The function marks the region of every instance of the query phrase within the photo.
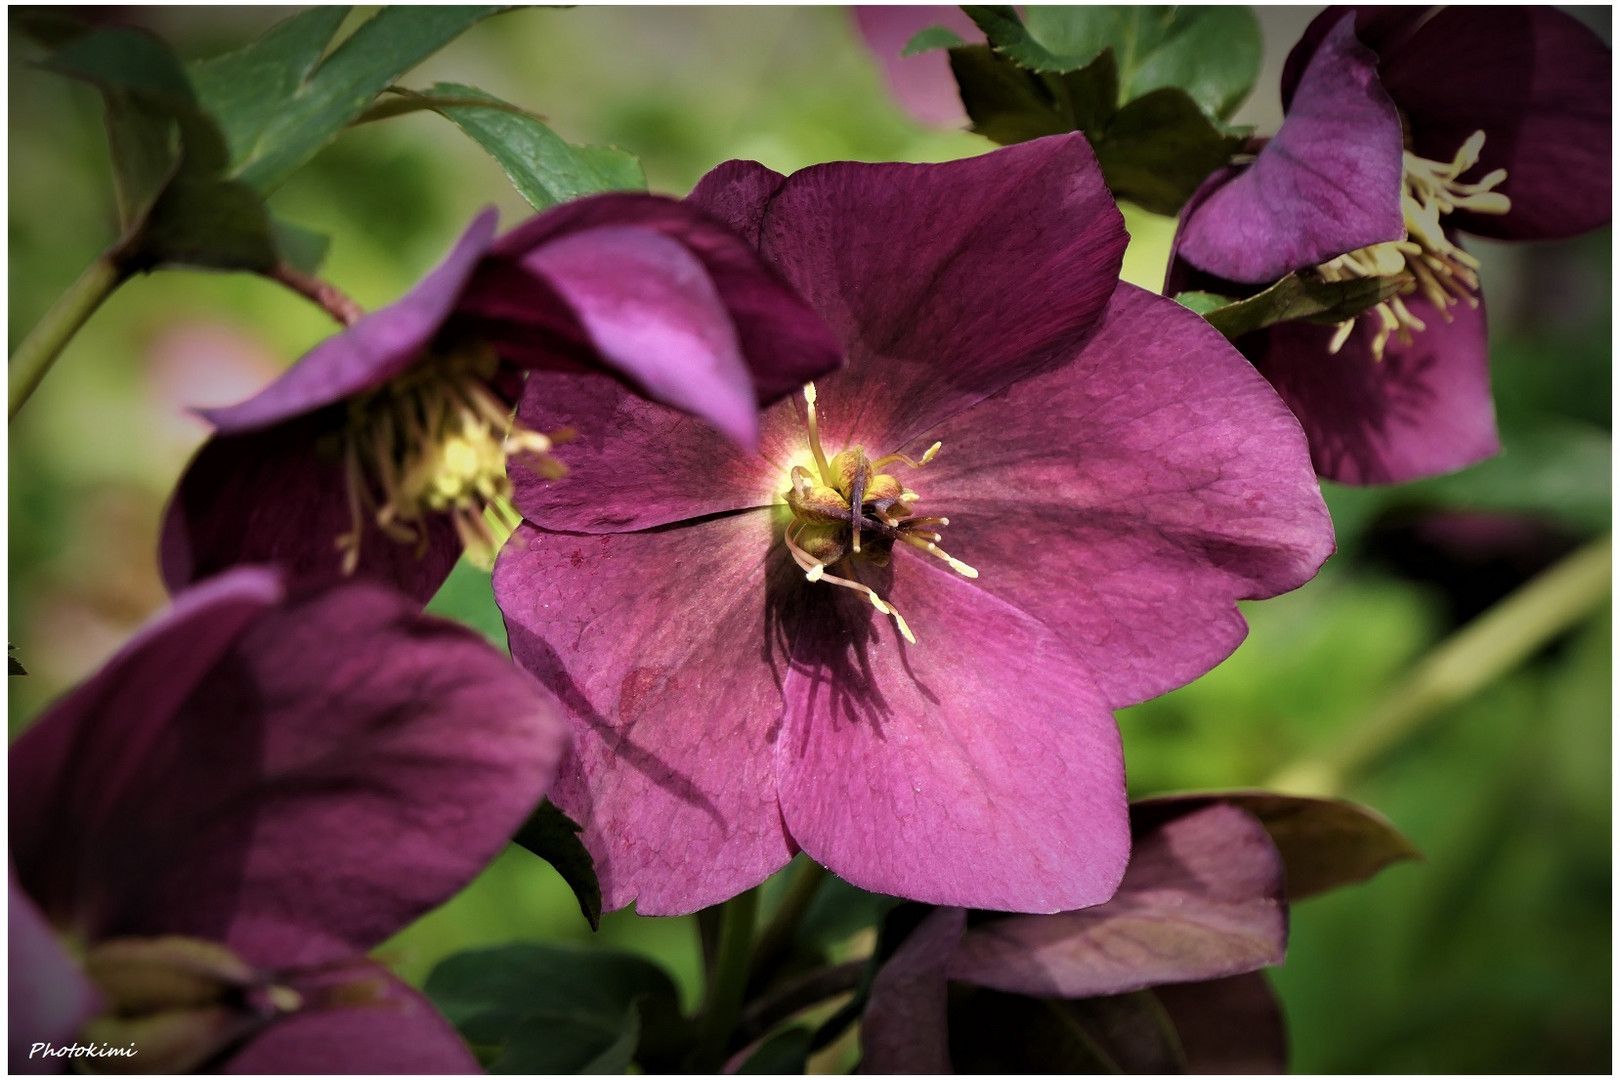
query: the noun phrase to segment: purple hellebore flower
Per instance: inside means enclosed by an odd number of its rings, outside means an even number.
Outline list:
[[[1190,681],[1224,658],[1246,633],[1234,600],[1270,596],[1306,582],[1332,550],[1332,532],[1296,421],[1242,357],[1202,320],[1161,297],[1117,283],[1125,229],[1082,135],[1045,138],[945,165],[826,163],[785,178],[753,162],[729,162],[709,174],[690,197],[748,235],[841,336],[850,366],[765,413],[759,454],[744,454],[702,426],[608,384],[560,374],[534,377],[518,413],[529,426],[571,423],[586,432],[572,448],[573,483],[518,478],[515,502],[526,519],[496,564],[495,585],[515,659],[557,692],[573,718],[575,740],[551,798],[582,826],[610,909],[636,900],[643,915],[695,911],[758,883],[801,850],[860,888],[938,903],[1049,912],[1099,903],[1112,895],[1129,855],[1121,746],[1110,711]]]
[[[494,211],[480,214],[445,260],[404,297],[317,346],[267,389],[241,405],[202,412],[218,432],[194,458],[171,500],[163,532],[161,568],[172,591],[231,566],[255,562],[284,565],[314,584],[355,574],[382,579],[424,600],[436,592],[464,545],[488,561],[495,542],[484,512],[501,513],[508,495],[507,457],[550,476],[565,471],[550,452],[557,437],[507,425],[525,369],[606,372],[642,394],[703,418],[732,439],[753,446],[760,407],[841,363],[837,343],[812,312],[740,238],[698,209],[664,197],[610,193],[557,206],[496,241]]]
[[[419,614],[411,599],[364,581],[289,597],[278,571],[246,566],[185,591],[97,674],[50,709],[11,749],[10,807],[16,884],[12,899],[11,1067],[64,1066],[65,1060],[26,1056],[36,1041],[136,1047],[133,1070],[184,1071],[206,1065],[242,1072],[467,1072],[477,1067],[461,1040],[421,997],[364,957],[365,952],[457,891],[494,856],[544,793],[561,753],[566,730],[552,697],[467,629]]]
[[[1244,339],[1241,346],[1303,421],[1320,475],[1353,484],[1400,482],[1463,468],[1499,451],[1489,379],[1484,312],[1478,294],[1477,261],[1459,246],[1458,231],[1511,240],[1564,238],[1602,225],[1610,219],[1610,53],[1594,34],[1566,14],[1550,8],[1331,8],[1313,22],[1288,58],[1282,81],[1286,121],[1250,164],[1226,168],[1210,178],[1184,209],[1166,291],[1195,287],[1235,293],[1312,266],[1327,280],[1403,275],[1408,279],[1399,294],[1339,327],[1284,323]]]
[[[1008,1012],[991,1020],[1017,1023],[1019,1011],[1038,1004],[999,996],[1063,1000],[1096,999],[1150,989],[1175,1029],[1185,1061],[1164,1061],[1159,1029],[1140,1041],[1121,1023],[1098,1048],[1125,1071],[1169,1071],[1174,1064],[1196,1072],[1283,1071],[1285,1056],[1280,1013],[1257,969],[1284,961],[1288,924],[1282,859],[1261,821],[1232,804],[1163,800],[1140,814],[1133,806],[1134,851],[1119,892],[1104,905],[1056,914],[972,919],[961,908],[941,908],[926,916],[875,976],[861,1031],[863,1072],[943,1073],[952,1071],[953,1053],[972,1056],[974,1033],[993,1009]],[[947,982],[988,988],[999,995],[963,1002],[961,1015],[948,1007]],[[1017,1034],[1002,1028],[999,1041],[1017,1043]]]

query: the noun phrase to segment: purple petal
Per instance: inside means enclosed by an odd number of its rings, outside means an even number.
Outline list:
[[[1153,991],[1175,1028],[1186,1059],[1186,1072],[1194,1074],[1278,1074],[1288,1072],[1288,1049],[1285,1023],[1281,1008],[1263,972],[1252,972],[1210,981],[1159,986]]]
[[[758,255],[752,238],[744,238],[697,207],[663,197],[607,193],[557,206],[501,238],[461,307],[461,316],[507,351],[515,345],[527,349],[529,366],[549,366],[536,359],[561,346],[565,359],[579,359],[558,328],[574,320],[564,304],[559,313],[541,291],[513,290],[511,269],[532,253],[569,236],[604,228],[649,230],[677,243],[701,263],[730,318],[760,404],[767,404],[841,364],[842,358],[836,339],[804,300]]]
[[[945,541],[952,554],[980,570],[975,586],[1015,605],[1062,634],[1083,657],[1114,707],[1132,704],[1190,681],[1229,655],[1247,632],[1235,600],[1272,596],[1305,583],[1333,550],[1332,530],[1297,421],[1242,357],[1201,318],[1165,299],[1122,283],[1096,333],[1069,362],[1047,374],[1023,381],[927,433],[944,444],[937,460],[905,479],[921,495],[920,510],[950,516]]]
[[[1085,665],[1051,629],[916,553],[896,551],[890,574],[877,574],[878,590],[911,623],[919,643],[907,646],[891,621],[856,592],[792,578],[782,592],[785,609],[800,608],[800,627],[782,692],[788,706],[785,732],[775,751],[783,817],[794,839],[810,856],[861,889],[944,905],[1050,912],[1101,902],[1113,893],[1130,854],[1119,733]]]
[[[857,6],[854,11],[858,27],[872,53],[876,57],[892,93],[902,106],[921,124],[940,127],[965,127],[968,121],[946,51],[941,49],[902,58],[901,51],[919,31],[941,25],[957,33],[966,43],[982,42],[985,38],[970,18],[958,7],[926,5],[909,6]]]
[[[604,365],[629,379],[643,394],[705,419],[741,445],[752,448],[757,440],[757,407],[752,380],[738,349],[736,332],[702,263],[680,244],[650,229],[603,227],[569,235],[536,247],[520,260],[526,271],[547,282],[571,309]]]
[[[1282,127],[1249,166],[1183,216],[1176,252],[1193,266],[1234,282],[1264,283],[1373,243],[1403,239],[1406,231],[1401,209],[1402,145],[1400,118],[1377,78],[1377,56],[1356,40],[1352,16],[1344,15],[1309,61]]]
[[[127,650],[85,688],[46,715],[12,750],[16,772],[42,779],[12,788],[13,819],[39,824],[17,842],[19,875],[47,911],[69,911],[71,925],[86,938],[178,934],[221,941],[251,963],[276,968],[328,962],[369,948],[459,889],[497,852],[545,792],[565,736],[553,701],[471,631],[421,615],[406,597],[356,583],[264,611],[233,645],[218,624],[240,615],[221,600],[188,618],[181,612],[157,624],[141,650]]]
[[[494,238],[497,217],[492,207],[479,214],[443,262],[401,299],[362,318],[357,324],[315,347],[277,381],[250,400],[229,408],[199,410],[221,433],[243,433],[258,430],[378,387],[406,370],[437,335]]]
[[[755,161],[732,160],[721,164],[705,175],[694,188],[685,201],[702,209],[740,234],[756,249],[760,242],[760,232],[769,199],[779,190],[786,177]]]
[[[173,592],[236,566],[260,563],[278,565],[303,587],[316,587],[345,581],[338,539],[353,530],[347,476],[330,428],[320,414],[246,434],[210,438],[188,465],[166,509],[160,545],[160,565],[165,584]],[[461,543],[449,515],[431,515],[422,521],[428,537],[424,549],[387,537],[376,525],[373,514],[362,513],[363,533],[355,577],[389,583],[424,603],[439,589],[460,555]]]
[[[1504,168],[1507,178],[1496,190],[1509,197],[1513,206],[1506,216],[1459,211],[1447,224],[1480,235],[1505,239],[1556,239],[1575,235],[1609,222],[1611,215],[1612,122],[1611,107],[1612,63],[1610,51],[1595,34],[1568,14],[1549,7],[1444,7],[1397,45],[1381,47],[1383,85],[1409,119],[1415,153],[1432,160],[1449,161],[1475,130],[1487,133],[1480,159],[1470,179]]]
[[[1408,346],[1391,336],[1381,361],[1371,352],[1376,316],[1364,315],[1339,353],[1331,356],[1327,350],[1335,328],[1294,322],[1278,325],[1241,343],[1256,365],[1298,416],[1307,433],[1316,470],[1322,476],[1342,483],[1363,485],[1397,483],[1454,471],[1494,455],[1500,449],[1490,388],[1484,309],[1459,304],[1449,308],[1450,323],[1419,295],[1403,298],[1410,311],[1427,325]]]
[[[549,431],[571,426],[579,433],[556,452],[570,472],[560,480],[549,480],[528,470],[512,469],[515,507],[530,521],[548,529],[598,533],[642,529],[716,513],[770,505],[791,487],[788,475],[796,445],[789,448],[792,408],[783,402],[766,412],[760,455],[749,454],[711,428],[659,404],[641,399],[617,385],[593,376],[538,372],[531,374],[518,412],[519,421],[532,430]]]
[[[1122,993],[1164,983],[1195,981],[1245,972],[1283,961],[1287,935],[1282,862],[1264,827],[1250,815],[1232,806],[1215,805],[1196,810],[1138,837],[1117,896],[1098,907],[1043,917],[1011,917],[980,925],[965,934],[950,966],[950,978],[1013,993],[1074,998]]]
[[[64,1044],[70,1041],[83,1024],[101,1008],[99,995],[57,939],[33,901],[18,887],[14,868],[9,875],[8,917],[9,1071],[13,1073],[49,1073],[65,1071],[64,1059],[29,1054],[38,1043]]]
[[[1019,378],[1048,366],[1083,336],[1100,315],[1115,285],[1127,234],[1083,134],[1042,138],[973,158],[934,165],[833,162],[792,174],[769,203],[762,231],[761,250],[804,295],[844,342],[851,367],[816,384],[831,398],[840,398],[848,427],[888,449]],[[866,410],[889,418],[882,426],[860,419]]]
[[[364,1003],[306,1008],[273,1023],[225,1062],[223,1071],[230,1074],[467,1074],[483,1072],[462,1038],[425,998],[398,980],[378,971],[371,982],[378,992]]]
[[[604,910],[618,909],[634,899],[642,915],[682,914],[719,902],[751,887],[788,862],[796,849],[786,834],[777,805],[772,755],[783,709],[778,684],[785,661],[773,644],[779,615],[766,584],[767,557],[778,547],[769,513],[753,511],[668,530],[607,536],[554,535],[523,525],[502,552],[495,570],[495,592],[507,624],[513,658],[555,692],[573,719],[573,747],[550,797],[581,826],[602,887]]]
[[[946,1021],[946,968],[965,928],[965,911],[957,907],[934,910],[916,927],[874,977],[868,1003],[860,1025],[861,1063],[858,1071],[869,1074],[941,1074],[951,1072]]]

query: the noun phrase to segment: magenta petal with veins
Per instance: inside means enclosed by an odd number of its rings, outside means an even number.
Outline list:
[[[807,574],[784,540],[806,534],[783,496],[814,464],[803,397],[777,404],[763,416],[758,454],[747,456],[673,411],[567,375],[536,375],[519,410],[525,424],[566,424],[611,434],[580,439],[570,481],[525,483],[516,500],[528,521],[500,556],[494,581],[516,659],[556,692],[573,717],[574,744],[553,798],[581,824],[602,878],[605,905],[661,915],[696,910],[756,884],[801,849],[861,887],[942,904],[1051,912],[1100,902],[1113,893],[1129,853],[1120,744],[1109,710],[1186,682],[1222,659],[1243,636],[1235,600],[1273,595],[1308,580],[1333,545],[1297,422],[1241,356],[1196,316],[1161,298],[1117,285],[1123,227],[1082,136],[1044,139],[947,165],[824,164],[784,178],[747,162],[722,165],[693,194],[747,236],[842,336],[850,366],[816,383],[819,437],[828,457],[857,447],[917,495],[885,523],[863,502],[865,546]],[[937,439],[938,459],[913,470],[890,453],[921,459]],[[926,550],[936,529],[956,565]]]

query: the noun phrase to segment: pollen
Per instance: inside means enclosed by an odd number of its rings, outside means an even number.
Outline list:
[[[786,501],[793,516],[784,533],[784,543],[809,582],[835,585],[863,593],[878,611],[893,618],[901,635],[914,645],[917,640],[903,616],[875,590],[847,575],[857,560],[886,567],[897,543],[940,559],[962,576],[976,579],[978,571],[940,548],[940,529],[950,523],[947,517],[920,517],[911,511],[920,497],[883,469],[899,463],[918,470],[934,459],[943,446],[936,441],[918,460],[896,452],[871,461],[860,446],[841,451],[829,460],[820,442],[816,387],[808,383],[804,389],[806,405],[805,430],[815,470],[799,464],[790,469]]]
[[[1392,335],[1408,346],[1428,325],[1411,312],[1402,298],[1421,293],[1448,322],[1452,320],[1448,309],[1459,303],[1478,308],[1478,260],[1452,243],[1445,231],[1442,218],[1459,209],[1485,214],[1506,214],[1511,208],[1507,196],[1494,190],[1506,179],[1506,169],[1497,169],[1477,181],[1464,184],[1459,178],[1477,164],[1486,134],[1478,130],[1464,142],[1451,162],[1445,164],[1420,157],[1409,150],[1403,153],[1402,208],[1407,235],[1403,240],[1382,243],[1354,251],[1319,266],[1317,270],[1327,282],[1374,277],[1403,277],[1397,293],[1370,310],[1366,316],[1377,320],[1372,352],[1379,362]],[[1355,319],[1339,324],[1328,352],[1337,354],[1351,334]]]
[[[425,356],[406,373],[382,388],[349,401],[343,444],[351,529],[336,540],[346,574],[358,566],[362,536],[368,519],[391,540],[427,550],[429,517],[443,514],[451,519],[470,558],[479,565],[490,566],[500,541],[517,523],[507,465],[513,459],[550,479],[558,478],[566,471],[550,452],[571,433],[538,434],[513,423],[510,408],[490,387],[499,359],[485,346]]]

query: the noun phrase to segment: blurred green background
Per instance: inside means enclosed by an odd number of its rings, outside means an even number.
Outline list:
[[[1289,963],[1273,974],[1288,1011],[1296,1070],[1307,1072],[1607,1071],[1611,1054],[1611,617],[1608,605],[1464,704],[1443,712],[1353,776],[1345,793],[1386,813],[1428,856],[1295,910]],[[1393,489],[1329,489],[1340,551],[1320,577],[1294,594],[1248,607],[1252,636],[1229,662],[1190,687],[1120,714],[1133,793],[1257,784],[1375,715],[1382,698],[1421,656],[1465,620],[1557,558],[1610,529],[1611,239],[1608,230],[1569,243],[1523,247],[1474,243],[1483,261],[1504,455],[1458,476]],[[327,316],[271,283],[244,276],[164,271],[120,289],[68,349],[9,433],[9,638],[30,675],[9,680],[12,732],[101,662],[165,599],[155,568],[156,524],[169,489],[206,430],[183,409],[244,398],[331,330]],[[977,136],[920,129],[894,106],[843,8],[518,10],[479,25],[403,81],[466,81],[542,114],[570,141],[616,144],[642,157],[652,190],[680,195],[718,161],[749,156],[783,172],[828,159],[943,160],[989,150]],[[444,252],[476,209],[494,203],[510,225],[529,212],[493,162],[436,115],[416,115],[348,131],[271,199],[278,215],[333,237],[324,274],[369,308],[395,298]],[[99,100],[91,89],[30,68],[35,52],[13,33],[9,69],[10,346],[115,234],[115,219]],[[513,847],[462,895],[378,951],[415,981],[450,951],[516,939],[604,943],[660,957],[694,1003],[701,980],[694,922],[611,914],[593,937],[564,885],[546,865]],[[188,60],[238,45],[287,13],[262,8],[149,8],[119,16],[162,32]],[[1275,128],[1275,70],[1313,9],[1266,9],[1267,70],[1241,119]],[[1126,208],[1134,239],[1126,276],[1157,288],[1173,223]],[[500,635],[485,578],[463,566],[434,606]]]

